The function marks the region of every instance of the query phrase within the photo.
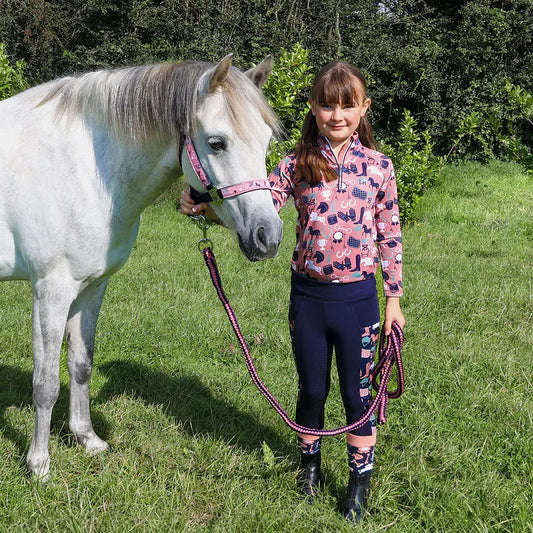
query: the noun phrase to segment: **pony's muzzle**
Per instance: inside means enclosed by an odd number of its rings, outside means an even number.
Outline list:
[[[273,257],[277,254],[283,233],[283,222],[279,219],[275,221],[261,221],[256,223],[250,231],[247,237],[243,237],[241,233],[238,233],[238,239],[241,250],[250,261],[255,261],[267,259]]]

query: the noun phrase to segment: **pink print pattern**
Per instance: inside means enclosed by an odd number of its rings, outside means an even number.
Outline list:
[[[322,181],[312,187],[295,174],[296,160],[292,153],[282,161],[270,176],[274,203],[278,211],[292,195],[298,214],[296,233],[296,244],[292,259],[292,268],[297,272],[322,281],[342,283],[356,282],[374,276],[380,262],[386,296],[403,295],[402,282],[402,246],[396,181],[392,162],[387,156],[363,146],[355,133],[351,141],[338,160],[325,137],[319,137],[318,141],[323,155],[338,174],[338,179],[330,182]]]
[[[379,337],[379,331],[380,323],[374,325],[362,328],[361,347],[360,380],[360,395],[365,409],[368,409],[372,398],[372,379],[371,374],[374,368],[374,364]],[[376,427],[376,416],[371,417],[371,426]]]
[[[270,182],[268,179],[258,179],[260,180],[255,180],[243,182],[238,184],[228,186],[219,190],[223,198],[228,198],[232,197],[248,192],[261,189],[271,189]]]

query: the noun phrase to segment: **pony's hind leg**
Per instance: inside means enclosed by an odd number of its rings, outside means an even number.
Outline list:
[[[30,470],[35,477],[40,480],[46,480],[49,472],[50,459],[48,447],[49,443],[52,410],[58,396],[60,387],[59,374],[59,361],[62,342],[68,313],[73,297],[74,291],[59,276],[37,280],[33,285],[33,355],[34,361],[33,384],[33,395],[35,410],[35,424],[33,437],[27,457],[27,463]]]
[[[67,357],[70,380],[70,407],[69,426],[79,443],[83,445],[88,453],[97,453],[108,449],[108,444],[97,436],[92,425],[90,412],[89,389],[89,384],[92,371],[96,325],[104,294],[107,284],[107,279],[96,285],[89,287],[82,292],[73,304],[67,323],[66,331],[67,347]]]

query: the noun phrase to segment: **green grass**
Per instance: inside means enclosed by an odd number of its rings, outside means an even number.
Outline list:
[[[122,532],[132,531],[295,532],[377,531],[398,532],[533,532],[533,481],[532,381],[533,245],[533,182],[514,165],[496,163],[445,168],[439,183],[423,197],[416,222],[404,230],[407,334],[404,352],[407,386],[403,397],[389,403],[388,422],[379,432],[370,516],[362,528],[354,528],[339,517],[348,474],[343,437],[327,439],[324,444],[325,484],[316,504],[310,507],[295,488],[297,454],[293,435],[253,387],[229,325],[196,246],[200,231],[175,212],[170,200],[148,208],[132,258],[110,284],[100,318],[91,395],[95,428],[113,447],[100,457],[87,457],[68,433],[68,378],[63,356],[61,372],[62,390],[54,413],[51,442],[52,467],[51,482],[43,486],[30,483],[25,466],[34,417],[31,399],[31,306],[29,285],[17,282],[0,284],[0,532],[43,531]],[[294,409],[296,381],[286,323],[290,257],[293,243],[294,214],[290,206],[283,211],[285,238],[278,258],[261,263],[247,263],[224,228],[210,229],[224,286],[250,344],[261,377],[290,413]],[[328,402],[328,426],[340,425],[344,419],[336,386]]]

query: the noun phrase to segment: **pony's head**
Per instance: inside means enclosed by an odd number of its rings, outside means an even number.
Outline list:
[[[231,55],[206,71],[197,84],[196,107],[189,126],[188,137],[192,140],[202,167],[216,189],[254,180],[267,180],[265,163],[266,153],[272,135],[278,128],[278,120],[260,91],[272,68],[272,59],[269,57],[256,67],[244,73],[233,67]],[[276,255],[282,236],[282,223],[274,207],[270,190],[252,190],[212,204],[215,213],[226,225],[236,233],[241,250],[252,261],[265,259]],[[205,184],[201,183],[184,148],[181,157],[182,168],[188,182],[196,191],[205,192]]]
[[[253,180],[266,180],[265,158],[268,145],[273,133],[279,133],[279,122],[260,90],[272,70],[272,60],[269,56],[261,64],[245,73],[233,67],[231,54],[217,64],[199,61],[187,61],[125,68],[88,73],[76,78],[63,78],[53,83],[40,105],[58,97],[57,116],[84,116],[88,124],[103,124],[116,138],[145,149],[147,145],[179,146],[178,157],[187,180],[199,192],[206,191],[194,172],[186,153],[184,138],[191,139],[202,166],[216,189]],[[254,190],[228,199],[213,207],[217,216],[237,234],[241,249],[250,260],[259,260],[276,255],[282,235],[282,223],[273,205],[269,190]]]

